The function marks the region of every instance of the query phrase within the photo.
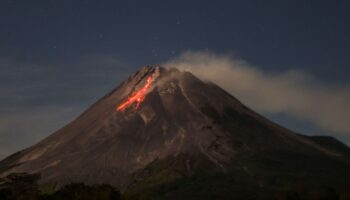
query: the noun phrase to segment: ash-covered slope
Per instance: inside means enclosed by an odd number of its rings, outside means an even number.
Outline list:
[[[197,172],[209,174],[219,173],[224,174],[235,174],[248,182],[260,187],[267,184],[271,177],[288,176],[300,181],[308,175],[319,177],[320,172],[333,171],[331,175],[325,175],[325,180],[337,179],[339,173],[346,177],[349,173],[349,155],[342,145],[338,150],[336,141],[326,146],[327,142],[296,134],[271,122],[252,111],[226,92],[214,84],[201,81],[189,72],[182,72],[175,69],[148,66],[132,75],[117,88],[97,102],[76,119],[36,145],[15,154],[0,162],[0,172],[2,176],[15,172],[41,173],[43,182],[53,182],[59,185],[71,182],[100,183],[108,183],[123,189],[153,187],[186,177],[196,176]],[[339,180],[340,184],[344,184],[343,179]]]

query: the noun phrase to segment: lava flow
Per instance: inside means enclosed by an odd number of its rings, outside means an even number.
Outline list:
[[[126,109],[126,108],[130,106],[134,103],[136,103],[135,110],[137,110],[142,102],[143,102],[147,94],[147,93],[151,86],[151,84],[154,79],[153,74],[148,77],[146,82],[144,86],[142,88],[135,92],[123,103],[117,107],[117,111],[122,111]]]

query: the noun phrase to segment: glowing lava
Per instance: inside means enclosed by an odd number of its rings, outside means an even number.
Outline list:
[[[122,111],[126,109],[128,107],[135,103],[136,103],[135,110],[137,110],[142,102],[143,102],[147,94],[147,93],[151,86],[151,84],[154,79],[153,74],[148,77],[146,82],[144,86],[142,88],[135,92],[123,103],[117,107],[117,111]]]

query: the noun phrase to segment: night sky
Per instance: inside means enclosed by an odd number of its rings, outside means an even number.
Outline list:
[[[293,70],[301,70],[313,77],[325,87],[338,88],[350,92],[350,1],[242,1],[160,1],[74,0],[1,0],[0,6],[0,158],[35,143],[70,121],[98,99],[116,86],[131,73],[145,65],[163,63],[180,56],[185,52],[211,52],[217,55],[230,55],[246,62],[260,71],[272,74]],[[260,111],[262,114],[296,131],[312,135],[331,135],[350,145],[350,132],[338,132],[317,126],[306,120],[284,113],[272,113]]]

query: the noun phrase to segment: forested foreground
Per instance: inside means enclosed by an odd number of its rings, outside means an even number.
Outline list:
[[[255,198],[251,196],[256,192],[250,190],[250,196],[245,190],[245,196],[237,193],[237,196],[228,195],[223,194],[214,196],[198,195],[198,190],[195,192],[197,195],[188,195],[189,191],[182,193],[187,197],[181,198],[181,194],[176,195],[176,197],[170,195],[167,197],[163,195],[159,195],[156,193],[171,193],[167,187],[163,187],[162,191],[155,192],[153,191],[151,196],[149,192],[135,194],[133,193],[127,193],[123,195],[115,188],[107,184],[95,185],[87,185],[83,183],[71,183],[59,189],[55,189],[55,186],[51,185],[39,185],[38,182],[41,176],[23,173],[19,174],[13,174],[9,175],[5,178],[0,179],[0,200],[141,200],[164,199],[179,199],[177,198],[186,199],[253,199],[300,200],[311,200],[315,199],[330,200],[350,200],[350,191],[347,193],[339,193],[335,190],[331,188],[316,193],[308,191],[304,188],[300,188],[276,193],[276,195],[266,191],[264,194],[261,194]]]
[[[38,186],[39,175],[19,174],[12,174],[0,180],[0,199],[3,200],[91,200],[117,200],[121,199],[120,192],[111,186],[103,184],[104,185],[99,185],[89,186],[82,183],[73,183],[68,185],[58,190],[54,190],[53,186],[47,185]]]

